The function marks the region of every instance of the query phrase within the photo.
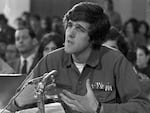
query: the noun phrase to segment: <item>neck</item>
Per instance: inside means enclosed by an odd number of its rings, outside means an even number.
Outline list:
[[[73,57],[74,62],[79,63],[83,63],[81,64],[85,63],[86,63],[86,62],[89,57],[92,50],[91,48],[87,48],[84,52],[76,54],[72,54],[72,59]]]
[[[22,52],[20,53],[22,57],[23,55],[23,58],[27,58],[28,57],[34,53],[38,52],[37,51],[37,48],[35,48],[30,51],[26,52]]]

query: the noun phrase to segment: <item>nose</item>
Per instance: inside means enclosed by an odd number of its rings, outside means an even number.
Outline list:
[[[71,38],[75,38],[75,31],[74,27],[73,27],[69,29],[68,32],[68,36]]]
[[[19,43],[23,43],[23,39],[21,37],[18,41]]]

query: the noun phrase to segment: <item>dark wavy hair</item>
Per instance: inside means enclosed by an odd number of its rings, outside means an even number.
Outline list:
[[[51,33],[46,33],[42,38],[41,42],[41,46],[42,46],[44,50],[44,47],[52,41],[56,44],[57,48],[59,48],[63,47],[63,43],[64,43],[63,37],[59,34],[54,32],[49,32]]]
[[[76,21],[84,21],[90,24],[90,28],[89,33],[88,33],[90,37],[90,41],[92,42],[92,48],[97,49],[95,48],[100,48],[101,45],[104,40],[106,35],[109,30],[110,26],[110,23],[108,18],[107,15],[106,15],[101,7],[95,3],[87,2],[82,2],[77,4],[64,15],[64,17],[63,21],[66,29],[66,26],[69,20]]]

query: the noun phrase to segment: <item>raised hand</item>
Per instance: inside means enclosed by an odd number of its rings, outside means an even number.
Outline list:
[[[86,84],[87,91],[86,95],[82,96],[73,94],[70,92],[66,90],[63,90],[63,93],[60,94],[61,99],[69,106],[74,110],[85,113],[95,113],[98,105],[98,103],[94,94],[91,88],[89,79],[87,79]]]

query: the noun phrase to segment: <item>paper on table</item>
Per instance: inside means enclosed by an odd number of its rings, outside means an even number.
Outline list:
[[[61,104],[57,102],[58,103],[54,103],[46,104],[45,107],[45,112],[48,113],[65,113],[65,112],[62,105]],[[38,112],[38,108],[30,108],[32,109],[28,109],[17,112],[18,113],[37,113]]]

